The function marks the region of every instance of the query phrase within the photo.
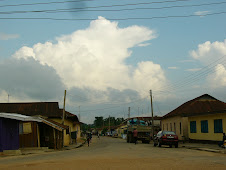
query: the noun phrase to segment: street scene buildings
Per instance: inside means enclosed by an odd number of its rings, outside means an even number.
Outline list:
[[[216,169],[226,169],[226,32],[226,0],[101,0],[0,0],[0,169],[8,170],[73,169],[97,170],[177,169],[201,170]]]

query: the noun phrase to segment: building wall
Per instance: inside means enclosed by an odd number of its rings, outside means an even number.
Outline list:
[[[80,128],[80,124],[77,124],[73,125],[73,121],[71,121],[67,119],[64,120],[64,125],[70,126],[69,127],[69,132],[77,131],[77,138],[80,138],[81,132]],[[72,140],[71,139],[70,132],[68,135],[65,129],[64,131],[64,145],[67,146],[70,144],[71,144]],[[51,119],[59,123],[63,122],[62,121],[62,119],[56,118]]]
[[[161,129],[167,131],[174,131],[178,136],[179,140],[184,140],[188,139],[188,119],[187,117],[175,116],[176,117],[172,117],[166,118],[161,120]]]
[[[217,141],[221,141],[223,136],[222,133],[214,133],[214,120],[217,119],[222,119],[223,132],[226,132],[226,113],[222,114],[218,113],[220,114],[209,115],[197,116],[193,117],[189,117],[188,120],[189,121],[188,125],[189,133],[189,137],[190,139],[199,140],[206,140]],[[208,133],[201,133],[201,121],[204,120],[208,120]],[[190,133],[190,121],[196,121],[196,133]]]
[[[37,139],[38,141],[37,127],[37,123],[35,122],[22,122],[21,121],[20,126],[22,126],[23,132],[19,135],[20,147],[20,148],[29,147],[36,147],[38,146],[38,142]]]
[[[18,150],[19,148],[19,121],[10,119],[2,118],[0,118],[0,151],[1,153],[4,150]]]

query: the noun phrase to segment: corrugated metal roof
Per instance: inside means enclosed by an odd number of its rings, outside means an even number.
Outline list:
[[[60,131],[65,130],[63,129],[67,129],[70,127],[66,125],[63,125],[50,119],[42,118],[40,116],[40,119],[42,119],[42,122]]]
[[[50,119],[44,118],[40,116],[28,116],[15,113],[0,113],[0,117],[6,118],[8,119],[12,119],[22,121],[28,122],[32,121],[45,123],[46,124],[60,131],[65,130],[63,129],[67,129],[70,127],[66,125],[63,125]]]
[[[59,107],[58,102],[33,102],[29,103],[0,103],[0,112],[15,113],[23,114],[26,115],[30,116],[39,115],[43,115],[48,117],[51,116],[59,116]]]
[[[57,118],[62,117],[63,109],[59,109],[59,105],[58,102],[32,102],[30,103],[0,103],[0,112],[13,113],[17,113],[25,115],[30,116],[40,115],[53,118]],[[68,118],[78,121],[78,117],[75,115],[69,112],[65,111],[65,115],[67,119]]]
[[[42,122],[42,120],[38,119],[40,118],[28,116],[15,113],[0,113],[0,117],[11,119],[23,121],[29,121]]]
[[[214,113],[219,112],[217,113],[222,112],[222,113],[226,111],[226,103],[223,102],[218,100],[215,98],[207,94],[205,94],[203,95],[198,97],[183,104],[174,110],[163,116],[163,119],[166,118],[174,116],[183,116],[185,117],[193,115],[206,114]]]

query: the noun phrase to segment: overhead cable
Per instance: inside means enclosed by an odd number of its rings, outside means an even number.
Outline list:
[[[120,21],[127,20],[146,20],[159,19],[176,18],[181,18],[198,17],[211,16],[215,15],[219,15],[226,14],[226,11],[224,11],[220,12],[211,13],[196,15],[198,14],[184,15],[166,16],[147,17],[143,17],[125,18],[106,18],[109,20],[116,20]],[[91,18],[59,18],[41,17],[1,17],[0,20],[47,20],[64,21],[90,21],[95,20],[97,19]]]
[[[194,7],[207,6],[214,5],[218,5],[225,4],[226,2],[226,1],[222,2],[208,3],[201,4],[183,5],[170,6],[160,7],[149,7],[137,8],[115,9],[107,9],[103,10],[99,9],[95,10],[79,8],[71,8],[63,9],[45,10],[40,10],[22,11],[12,11],[0,12],[0,14],[7,14],[30,13],[54,13],[71,12],[79,12],[83,11],[100,12],[102,11],[107,12],[114,12],[125,11],[142,10],[159,10],[164,9],[177,8]]]

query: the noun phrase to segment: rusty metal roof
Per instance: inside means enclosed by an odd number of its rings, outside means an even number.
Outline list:
[[[198,115],[205,114],[222,113],[226,113],[226,103],[223,102],[207,94],[205,94],[203,95],[198,97],[183,104],[174,110],[163,116],[163,119],[170,117],[177,116],[185,116],[183,117]]]
[[[68,129],[70,127],[66,125],[63,125],[57,122],[50,119],[42,118],[43,119],[43,123],[47,124],[61,131],[64,129]]]
[[[58,102],[32,102],[30,103],[0,103],[0,112],[13,113],[17,113],[29,116],[41,115],[44,116],[51,118],[57,118],[62,117],[63,109],[59,109],[59,106]],[[69,112],[65,111],[66,118],[78,120],[77,116]]]

